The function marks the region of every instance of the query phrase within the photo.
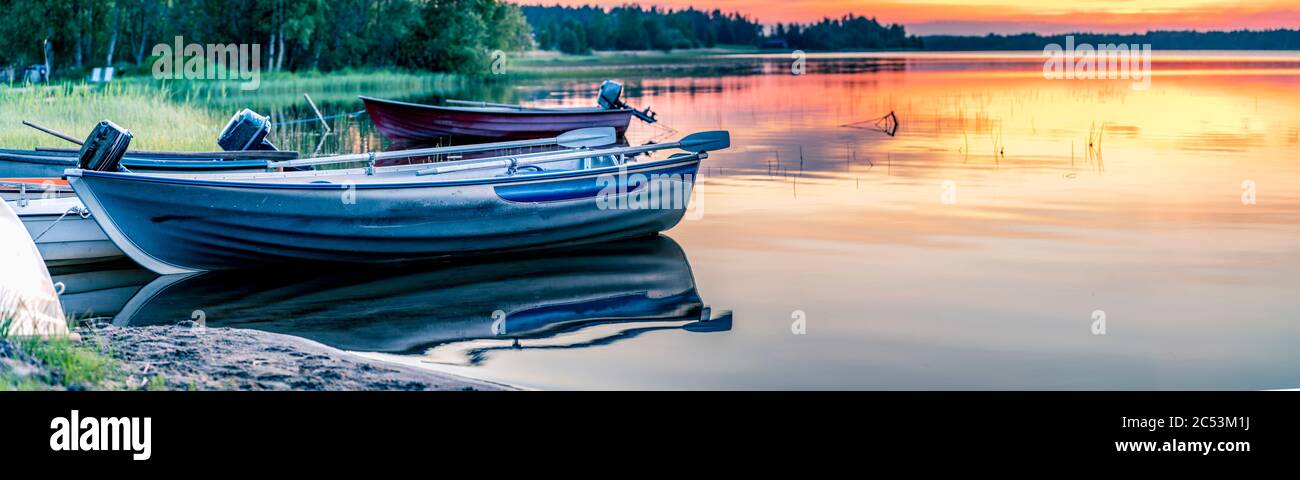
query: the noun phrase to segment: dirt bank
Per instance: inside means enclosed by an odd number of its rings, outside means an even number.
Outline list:
[[[84,340],[116,360],[114,381],[90,388],[128,389],[223,390],[437,390],[445,391],[509,389],[500,385],[368,359],[301,338],[253,330],[222,328],[196,328],[184,326],[117,327],[102,326],[77,330]],[[10,367],[18,365],[15,352],[8,352]]]

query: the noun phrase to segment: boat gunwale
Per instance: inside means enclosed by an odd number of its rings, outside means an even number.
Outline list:
[[[122,165],[129,167],[141,168],[172,169],[200,169],[227,170],[241,168],[266,168],[269,160],[243,159],[236,159],[224,160],[219,158],[201,159],[197,157],[192,159],[170,159],[136,158],[126,156],[121,161]],[[78,158],[71,156],[58,156],[24,155],[0,153],[0,162],[20,163],[20,164],[57,166],[64,165],[78,165]]]
[[[223,160],[219,159],[203,160],[173,160],[139,159],[123,158],[122,166],[140,168],[174,169],[183,170],[187,169],[202,170],[231,170],[241,168],[268,168],[269,160]]]
[[[69,169],[64,174],[69,177],[91,177],[183,185],[256,189],[338,190],[342,188],[375,189],[419,188],[522,184],[605,174],[618,171],[629,172],[700,161],[708,157],[707,151],[670,157],[659,160],[579,170],[570,170],[521,175],[516,176],[422,182],[323,183],[297,183],[255,182],[232,180],[197,178],[186,176],[172,176],[165,174],[106,172],[76,169]],[[352,177],[358,174],[340,175]]]
[[[43,155],[35,154],[24,154],[0,152],[0,161],[16,163],[20,163],[40,165],[56,165],[77,164],[77,158],[73,156]]]
[[[124,155],[124,159],[156,161],[226,161],[275,160],[296,159],[300,157],[299,152],[292,150],[245,150],[223,151],[170,151],[138,150],[130,149]],[[43,155],[49,154],[68,157],[77,158],[80,150],[76,148],[56,147],[38,147],[27,151]],[[22,152],[22,150],[7,150],[0,149],[0,153]]]
[[[363,102],[372,102],[434,111],[499,115],[521,115],[528,116],[551,115],[581,115],[615,113],[621,114],[633,112],[632,108],[612,109],[607,109],[599,107],[529,107],[520,105],[518,109],[514,109],[506,107],[463,107],[430,105],[371,97],[358,95]]]

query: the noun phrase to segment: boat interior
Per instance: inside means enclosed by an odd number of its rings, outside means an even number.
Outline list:
[[[383,167],[366,167],[364,162],[352,162],[345,165],[351,168],[334,168],[314,170],[241,173],[139,173],[138,175],[156,177],[282,184],[383,184],[456,182],[461,181],[590,170],[623,165],[633,162],[641,155],[648,155],[653,152],[618,153],[621,149],[614,149],[605,154],[598,150],[590,153],[582,150],[558,151],[483,159],[408,164]],[[433,172],[429,170],[465,165],[477,168],[446,172]],[[520,160],[519,164],[513,167],[499,163],[509,159]],[[682,153],[659,160],[664,161],[695,155]]]

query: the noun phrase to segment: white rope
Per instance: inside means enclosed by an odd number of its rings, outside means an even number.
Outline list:
[[[90,214],[89,210],[79,206],[72,207],[61,215],[51,224],[38,235],[33,238],[33,242],[38,242],[41,238],[53,228],[68,215],[74,213],[78,214],[83,219],[89,218]]]

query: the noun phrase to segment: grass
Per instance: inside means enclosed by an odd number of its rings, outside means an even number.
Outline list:
[[[415,92],[453,92],[465,86],[466,79],[454,75],[367,71],[345,71],[325,74],[317,72],[264,74],[257,91],[240,90],[240,81],[156,80],[150,77],[125,77],[104,86],[75,82],[46,86],[0,87],[0,116],[7,123],[0,130],[0,148],[71,147],[75,145],[22,125],[20,121],[27,120],[78,138],[84,137],[98,121],[107,119],[133,132],[132,148],[154,150],[216,150],[215,139],[227,120],[239,109],[251,108],[274,119],[282,116],[283,109],[305,109],[304,93],[309,93],[317,104],[354,104],[360,109],[357,95],[384,92],[387,96]]]
[[[95,347],[85,343],[75,342],[66,338],[49,338],[30,337],[17,340],[15,344],[23,351],[50,369],[52,373],[51,384],[94,386],[116,378],[118,372],[115,360]]]
[[[21,337],[9,338],[7,334],[9,321],[0,322],[0,341],[5,343],[0,350],[11,352],[0,357],[0,391],[19,391],[65,389],[85,389],[114,388],[121,383],[122,374],[117,361],[93,342],[81,342],[66,338]],[[30,367],[31,372],[17,372],[10,364]],[[166,387],[159,377],[157,387]],[[155,382],[152,378],[147,386],[152,388]]]
[[[6,371],[0,371],[0,392],[7,391],[38,391],[50,389],[50,385],[32,376],[20,377]]]
[[[299,72],[280,72],[263,74],[257,90],[241,90],[242,81],[232,80],[226,81],[186,80],[160,82],[147,77],[136,77],[127,81],[144,86],[165,86],[174,101],[186,104],[200,104],[220,111],[227,117],[239,109],[250,107],[264,114],[272,114],[286,108],[305,108],[304,93],[310,94],[317,104],[358,103],[357,95],[372,95],[381,91],[386,95],[454,91],[464,87],[469,80],[458,75],[391,71],[345,70],[336,72],[324,73],[315,71]]]
[[[0,128],[0,146],[7,148],[33,148],[39,146],[69,147],[73,144],[21,125],[20,120],[28,120],[78,138],[85,137],[97,122],[107,119],[135,133],[131,147],[143,149],[214,150],[214,140],[220,126],[218,118],[204,109],[169,100],[168,91],[157,86],[143,86],[124,82],[105,85],[73,83],[15,88],[0,87],[0,116],[6,123],[5,128]]]

